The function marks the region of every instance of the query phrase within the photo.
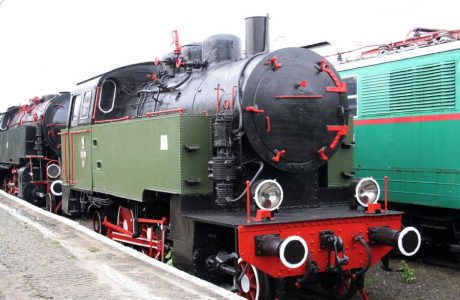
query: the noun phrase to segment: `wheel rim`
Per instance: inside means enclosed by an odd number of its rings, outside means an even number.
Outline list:
[[[240,268],[243,270],[243,274],[241,278],[237,284],[239,288],[237,294],[247,299],[254,300],[258,300],[259,296],[260,284],[256,268],[250,264],[240,259],[238,263]]]
[[[15,178],[11,178],[8,182],[8,191],[7,191],[9,194],[17,196],[17,194],[18,194],[16,189],[17,185],[14,179]]]
[[[119,206],[118,214],[118,218],[117,225],[128,231],[133,232],[133,219],[131,210],[125,207]]]
[[[99,210],[95,210],[93,214],[93,230],[98,233],[101,233],[102,225],[101,216]]]
[[[351,289],[352,285],[352,276],[351,271],[343,271],[342,273],[341,280],[341,284],[337,287],[337,291],[338,295],[343,296],[347,295]]]
[[[355,295],[359,288],[364,282],[364,277],[356,279],[352,271],[342,271],[340,276],[340,281],[335,285],[327,285],[323,286],[327,289],[326,292],[328,292],[332,299],[341,299],[339,300],[349,299]]]

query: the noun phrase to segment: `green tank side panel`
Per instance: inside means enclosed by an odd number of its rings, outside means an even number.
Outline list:
[[[459,156],[460,140],[454,137],[460,136],[460,121],[443,121],[439,122],[408,123],[356,126],[356,171],[358,177],[373,176],[383,188],[383,176],[389,176],[389,200],[395,202],[460,209],[460,161]]]
[[[69,166],[69,170],[73,171],[73,176],[68,177],[75,180],[69,183],[73,186],[73,188],[85,190],[91,190],[93,181],[92,178],[91,153],[92,152],[91,141],[91,137],[92,135],[90,126],[80,126],[82,127],[72,128],[70,130],[73,147],[72,153],[73,157],[73,168]]]
[[[93,144],[92,142],[93,190],[126,198],[141,201],[144,190],[150,190],[178,194],[207,193],[212,191],[212,185],[208,178],[208,162],[211,156],[211,130],[210,119],[204,116],[188,115],[171,115],[165,116],[94,125],[92,132]],[[199,149],[195,152],[187,151],[185,145],[199,145]]]
[[[350,117],[348,124],[349,128],[348,133],[346,137],[342,143],[337,145],[338,149],[334,156],[328,161],[328,186],[348,186],[353,178],[346,175],[352,175],[354,171],[354,132],[353,119]]]

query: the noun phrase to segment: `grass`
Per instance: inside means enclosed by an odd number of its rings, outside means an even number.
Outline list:
[[[417,278],[415,274],[415,270],[408,265],[404,260],[401,260],[400,265],[401,265],[402,275],[403,279],[405,283],[411,284],[415,282]]]
[[[54,239],[51,243],[52,246],[56,248],[61,247],[61,245],[59,241],[55,240]]]
[[[88,250],[93,253],[97,252],[98,250],[99,252],[99,249],[95,247],[90,247]]]

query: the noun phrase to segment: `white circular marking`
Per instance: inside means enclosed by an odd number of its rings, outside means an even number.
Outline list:
[[[398,240],[398,249],[403,255],[407,256],[411,256],[418,252],[419,249],[421,245],[421,236],[419,232],[416,228],[412,227],[406,227],[399,233]],[[416,234],[417,238],[418,239],[416,248],[411,252],[407,252],[406,249],[403,248],[403,237],[410,232],[414,232]]]
[[[47,169],[47,173],[48,177],[52,178],[53,179],[58,178],[61,174],[61,167],[60,169],[59,165],[53,163],[53,164],[48,165]],[[57,168],[58,172],[57,175],[52,176],[51,174],[50,176],[50,168]]]
[[[308,252],[308,248],[307,244],[303,238],[299,236],[291,236],[289,237],[283,241],[280,247],[279,255],[282,263],[287,267],[292,269],[297,268],[304,264],[307,258]],[[293,264],[287,261],[285,257],[285,251],[288,244],[293,241],[299,241],[302,245],[304,248],[304,255],[301,260],[297,263]]]
[[[53,195],[58,196],[62,196],[62,189],[61,192],[56,192],[55,189],[56,185],[58,185],[58,184],[62,186],[62,181],[60,180],[55,180],[57,181],[53,181],[50,187],[50,189]]]

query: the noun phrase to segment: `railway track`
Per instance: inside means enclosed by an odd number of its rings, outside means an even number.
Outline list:
[[[431,255],[424,254],[419,257],[419,259],[421,259],[423,263],[431,265],[460,271],[460,261],[450,253],[445,253],[441,254],[429,254]]]

